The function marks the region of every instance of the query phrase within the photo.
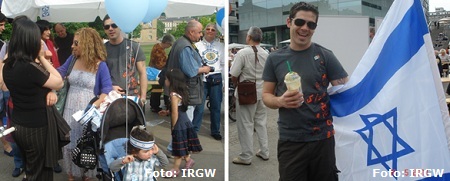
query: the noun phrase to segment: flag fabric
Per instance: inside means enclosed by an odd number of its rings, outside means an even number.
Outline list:
[[[356,181],[375,180],[450,180],[450,121],[443,88],[437,68],[429,32],[420,0],[395,0],[392,5],[368,49],[347,84],[331,94],[331,109],[334,117],[337,167],[341,172],[339,176],[340,180],[352,180]]]

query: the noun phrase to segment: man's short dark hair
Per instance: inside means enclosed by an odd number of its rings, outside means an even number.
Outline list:
[[[106,20],[111,19],[108,14],[104,16],[106,17],[103,18],[103,25],[104,25]]]
[[[0,22],[7,22],[7,18],[4,14],[0,12]]]
[[[300,2],[295,4],[291,7],[290,12],[289,18],[291,19],[295,18],[295,16],[297,12],[302,10],[305,11],[309,11],[313,12],[316,16],[316,23],[318,22],[319,12],[317,7],[311,4],[304,2]]]

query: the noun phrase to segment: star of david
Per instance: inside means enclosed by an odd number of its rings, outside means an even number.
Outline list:
[[[368,145],[367,158],[367,166],[378,164],[382,164],[387,170],[391,169],[393,170],[397,170],[397,160],[398,158],[408,154],[414,152],[414,149],[409,146],[404,140],[400,138],[397,132],[397,108],[395,108],[383,115],[378,114],[360,115],[361,119],[366,125],[363,129],[355,130],[362,138]],[[376,133],[373,129],[373,127],[382,123],[388,128],[392,135],[391,153],[386,155],[381,155],[380,153],[373,143],[373,139]],[[392,125],[388,122],[388,118],[393,118]],[[392,161],[391,167],[388,165],[387,161]],[[398,145],[402,145],[403,149],[399,150]],[[375,154],[375,158],[371,157]]]

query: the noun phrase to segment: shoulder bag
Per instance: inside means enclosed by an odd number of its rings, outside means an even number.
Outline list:
[[[240,105],[246,105],[255,104],[257,101],[256,81],[256,71],[255,72],[255,79],[254,83],[253,81],[246,80],[242,82],[239,82],[237,86],[238,94],[238,100]],[[255,46],[252,46],[253,49],[255,54],[255,70],[256,70],[257,62],[259,61],[257,57],[257,50]],[[240,75],[238,78],[238,82],[240,77]]]
[[[65,77],[64,78],[64,84],[62,88],[56,92],[57,97],[58,99],[55,105],[55,106],[60,114],[63,115],[63,113],[66,101],[68,91],[70,86],[69,84],[68,77],[70,74],[72,70],[75,63],[76,59],[77,58],[73,57],[70,63]]]
[[[97,148],[97,144],[98,138],[96,135],[96,133],[91,130],[91,122],[88,123],[88,124],[83,127],[83,135],[77,141],[77,146],[73,149],[71,153],[72,155],[72,160],[74,164],[81,168],[87,169],[91,169],[91,170],[96,168],[98,160],[97,152],[98,152]]]

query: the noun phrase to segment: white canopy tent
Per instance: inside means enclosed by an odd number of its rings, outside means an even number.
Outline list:
[[[2,0],[1,12],[10,18],[13,18],[20,15],[25,15],[34,20],[36,20],[37,15],[42,19],[52,22],[93,22],[98,15],[102,19],[107,13],[105,7],[104,0]],[[167,17],[177,17],[194,16],[209,15],[214,13],[218,7],[224,7],[226,3],[222,0],[168,0],[168,4],[164,12]],[[125,11],[133,11],[131,10],[124,10]]]
[[[447,18],[443,18],[439,20],[439,23],[448,24],[450,24],[450,17],[445,17]]]

